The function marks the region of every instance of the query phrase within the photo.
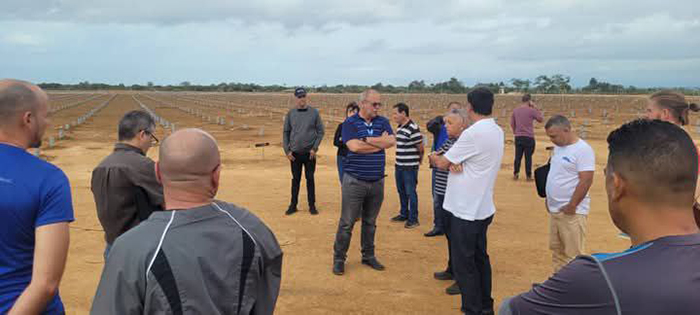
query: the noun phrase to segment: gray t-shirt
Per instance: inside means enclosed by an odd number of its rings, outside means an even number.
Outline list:
[[[536,286],[530,291],[504,301],[499,312],[500,315],[555,314],[559,315],[576,314],[632,314],[636,315],[655,314],[700,314],[700,234],[664,237],[631,248],[621,253],[607,254],[595,254],[591,256],[579,256],[541,285]]]

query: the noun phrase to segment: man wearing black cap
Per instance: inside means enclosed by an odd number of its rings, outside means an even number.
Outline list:
[[[316,153],[324,135],[324,126],[318,110],[308,106],[306,89],[300,87],[296,89],[294,93],[296,100],[296,107],[290,110],[285,117],[283,136],[283,146],[286,156],[291,161],[292,179],[292,191],[291,202],[285,214],[290,215],[297,211],[298,197],[300,187],[302,167],[304,168],[305,175],[307,182],[307,194],[309,206],[309,210],[312,215],[318,214],[315,204],[315,188],[314,177],[316,162]]]

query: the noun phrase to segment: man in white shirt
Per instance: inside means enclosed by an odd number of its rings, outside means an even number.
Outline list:
[[[558,271],[577,256],[583,254],[585,250],[586,222],[590,207],[590,198],[588,192],[592,184],[595,167],[595,154],[591,146],[577,136],[572,130],[570,122],[565,116],[556,115],[549,119],[545,126],[546,132],[555,146],[551,160],[551,164],[546,186],[546,205],[550,215],[550,247],[552,253],[554,273]]]
[[[478,88],[468,94],[468,115],[473,124],[463,132],[457,141],[444,155],[431,157],[432,162],[440,169],[450,169],[443,208],[447,211],[446,226],[451,250],[453,275],[459,286],[462,298],[462,311],[467,314],[493,314],[493,300],[491,296],[491,267],[487,249],[487,231],[495,213],[495,206],[493,200],[493,191],[504,151],[504,133],[491,116],[494,99],[493,93],[486,88]]]

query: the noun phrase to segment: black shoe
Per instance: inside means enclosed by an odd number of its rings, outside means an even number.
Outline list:
[[[416,221],[417,222],[408,222],[407,220],[404,227],[407,229],[412,229],[417,227],[420,226],[420,223]]]
[[[451,273],[447,271],[442,271],[438,272],[435,272],[434,274],[434,278],[438,280],[452,280],[454,279],[452,273]]]
[[[424,234],[425,237],[432,237],[437,236],[444,235],[444,232],[442,230],[436,229],[434,227],[434,229]]]
[[[451,295],[457,295],[461,294],[460,288],[459,287],[457,283],[455,282],[445,290],[446,294]]]
[[[338,275],[343,275],[345,271],[345,265],[344,261],[334,261],[332,270],[333,274]]]
[[[407,217],[401,216],[402,215],[398,215],[396,216],[392,218],[391,217],[391,221],[396,222],[404,222],[408,220]]]
[[[296,207],[294,206],[290,206],[285,213],[285,215],[291,215],[298,211]]]
[[[318,215],[319,213],[315,206],[310,206],[309,211],[311,215]]]
[[[385,266],[380,263],[376,258],[372,258],[370,259],[362,259],[362,264],[366,265],[370,267],[375,270],[381,271],[385,270]]]

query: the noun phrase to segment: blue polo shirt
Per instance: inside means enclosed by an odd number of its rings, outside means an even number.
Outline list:
[[[369,154],[359,154],[349,151],[343,171],[360,180],[373,182],[384,178],[385,174],[385,158],[386,160],[385,149],[381,151]],[[347,119],[343,124],[342,131],[342,139],[345,144],[349,140],[373,137],[381,137],[384,131],[391,135],[394,134],[390,124],[389,120],[381,116],[377,116],[368,122],[359,116],[359,114],[355,114]]]
[[[6,314],[31,281],[34,257],[35,237],[35,228],[42,226],[62,222],[70,222],[74,220],[69,180],[59,168],[32,155],[20,148],[0,143],[0,314]],[[65,311],[58,294],[49,302],[43,314],[61,314]]]

